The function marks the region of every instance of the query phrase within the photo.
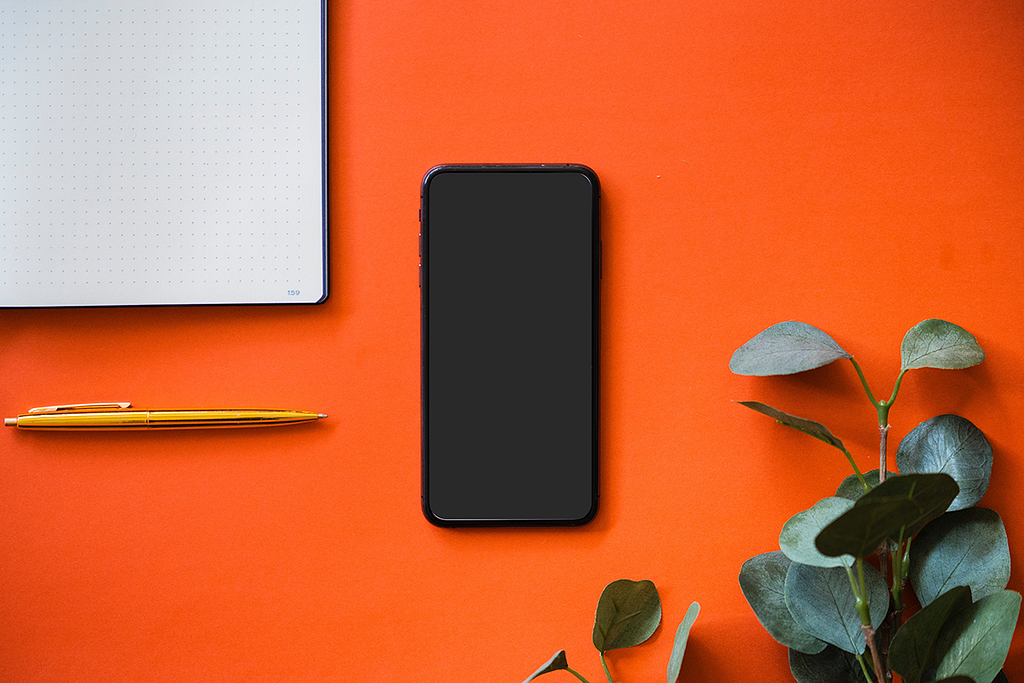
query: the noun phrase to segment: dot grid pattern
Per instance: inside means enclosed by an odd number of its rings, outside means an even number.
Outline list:
[[[178,0],[160,3],[86,0],[5,0],[0,5],[0,306],[25,306],[307,302],[319,300],[326,292],[323,136],[322,13],[320,0]]]

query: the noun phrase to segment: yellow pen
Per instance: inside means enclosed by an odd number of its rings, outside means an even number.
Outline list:
[[[33,409],[15,418],[4,418],[4,425],[24,429],[58,431],[81,431],[167,429],[218,428],[269,426],[301,423],[326,418],[326,414],[303,411],[268,409],[168,409],[150,410],[132,409],[129,402],[47,406]]]

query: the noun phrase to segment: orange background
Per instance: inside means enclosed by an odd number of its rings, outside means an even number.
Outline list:
[[[874,416],[847,362],[789,378],[737,378],[726,369],[732,350],[772,323],[795,318],[821,327],[858,358],[878,395],[889,395],[905,330],[927,317],[949,319],[973,332],[989,355],[981,366],[958,372],[923,370],[908,375],[893,413],[890,449],[923,418],[954,411],[977,423],[994,446],[993,482],[983,503],[1003,515],[1017,567],[1009,588],[1024,590],[1018,562],[1024,549],[1024,316],[1024,10],[1009,0],[817,3],[770,0],[549,0],[436,2],[353,0],[330,6],[331,297],[323,306],[0,311],[0,409],[6,418],[35,405],[117,399],[143,406],[267,405],[327,412],[326,422],[273,430],[71,435],[0,431],[0,679],[7,681],[521,681],[560,648],[592,683],[604,678],[589,636],[599,591],[614,578],[652,579],[660,588],[666,621],[648,644],[608,656],[616,681],[662,681],[674,631],[692,599],[701,603],[680,681],[790,680],[785,651],[761,629],[737,586],[738,567],[753,554],[775,549],[782,522],[832,492],[848,470],[840,453],[732,403],[752,398],[827,424],[867,469],[878,465]],[[602,179],[604,240],[601,507],[597,521],[582,529],[442,530],[428,525],[419,510],[418,189],[424,171],[442,162],[573,162],[591,165]],[[1011,681],[1024,679],[1024,640],[1019,632],[1005,668]]]

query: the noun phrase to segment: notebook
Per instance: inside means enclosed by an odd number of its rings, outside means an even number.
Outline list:
[[[319,303],[327,296],[325,0],[4,0],[0,5],[0,307],[293,303]]]

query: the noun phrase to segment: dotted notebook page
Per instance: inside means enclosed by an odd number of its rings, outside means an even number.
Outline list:
[[[311,303],[326,296],[322,0],[177,0],[158,3],[104,0],[4,0],[0,5],[0,306],[74,306],[218,303]]]

